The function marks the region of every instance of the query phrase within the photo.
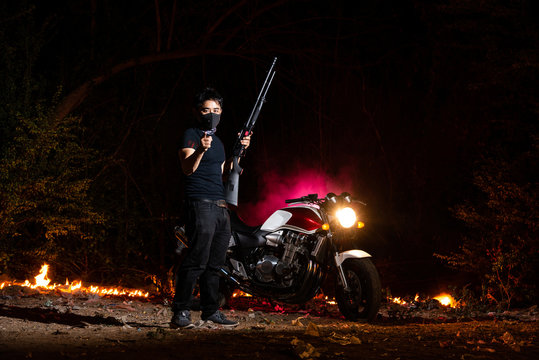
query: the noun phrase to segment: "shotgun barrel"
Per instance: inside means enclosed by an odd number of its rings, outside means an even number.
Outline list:
[[[258,95],[257,99],[248,119],[243,126],[234,145],[232,163],[232,167],[225,186],[225,199],[228,204],[235,206],[238,204],[238,197],[239,177],[243,170],[239,165],[239,159],[245,155],[245,147],[240,143],[246,136],[250,135],[258,118],[260,112],[263,105],[266,101],[266,96],[276,72],[275,67],[277,61],[277,57],[275,57],[267,73],[263,86]]]

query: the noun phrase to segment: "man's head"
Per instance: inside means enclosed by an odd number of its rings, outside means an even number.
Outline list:
[[[200,127],[203,130],[215,130],[215,129],[219,123],[222,110],[223,97],[213,88],[205,88],[195,96],[194,105],[195,114]]]
[[[223,105],[223,98],[215,89],[208,87],[206,88],[205,88],[197,94],[195,96],[193,103],[193,107],[197,110],[208,100],[213,100],[218,103],[221,108]]]

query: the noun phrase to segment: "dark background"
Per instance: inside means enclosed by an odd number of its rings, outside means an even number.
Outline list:
[[[538,8],[535,1],[291,1],[72,0],[68,1],[2,1],[0,27],[7,58],[19,59],[20,70],[3,68],[12,75],[20,73],[20,85],[3,94],[4,104],[21,102],[21,108],[42,99],[50,100],[61,86],[56,112],[78,114],[87,128],[82,141],[108,159],[94,178],[96,197],[115,219],[107,229],[109,256],[118,256],[121,272],[166,273],[172,264],[172,227],[180,221],[182,179],[176,152],[183,131],[191,119],[191,98],[203,86],[213,86],[224,95],[224,112],[218,134],[229,146],[249,114],[273,57],[278,56],[277,73],[258,121],[252,143],[242,163],[245,170],[241,178],[239,214],[254,226],[287,198],[306,194],[347,191],[368,204],[362,211],[367,225],[360,246],[371,252],[381,272],[383,283],[397,293],[436,292],[452,284],[464,284],[472,279],[446,268],[432,255],[458,249],[465,228],[452,212],[453,207],[479,197],[472,183],[474,170],[487,158],[501,157],[509,161],[533,150],[533,139],[537,136]],[[513,174],[523,182],[535,181],[534,168],[526,167]],[[4,115],[2,130],[3,141],[9,139],[15,124]],[[101,272],[101,281],[115,277],[111,265]]]

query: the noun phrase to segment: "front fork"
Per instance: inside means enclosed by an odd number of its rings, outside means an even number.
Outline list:
[[[338,265],[336,265],[337,271],[345,292],[350,292],[350,289],[348,284],[346,278],[342,264]],[[338,254],[336,254],[335,258],[337,258]]]
[[[337,271],[345,292],[350,292],[351,290],[346,279],[346,276],[344,272],[343,264],[345,260],[350,259],[354,259],[367,258],[372,256],[365,251],[361,250],[353,249],[355,250],[349,250],[342,252],[335,251],[335,257],[334,255],[335,264]]]
[[[348,284],[342,263],[347,259],[353,257],[370,257],[369,254],[360,250],[352,250],[341,252],[340,253],[332,240],[332,233],[323,233],[318,235],[318,240],[316,245],[311,254],[315,258],[317,262],[321,263],[325,262],[325,258],[324,254],[330,255],[333,254],[334,265],[337,270],[338,276],[343,286],[344,292],[350,292],[350,288]],[[360,253],[353,252],[355,251]]]

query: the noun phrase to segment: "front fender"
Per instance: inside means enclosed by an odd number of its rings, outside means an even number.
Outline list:
[[[353,249],[355,250],[348,250],[340,253],[336,253],[335,256],[336,265],[339,267],[346,259],[353,258],[368,258],[372,255],[362,250]]]

